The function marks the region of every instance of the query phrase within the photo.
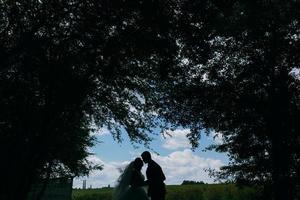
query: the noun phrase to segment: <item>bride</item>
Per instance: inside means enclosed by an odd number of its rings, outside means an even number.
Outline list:
[[[137,158],[129,164],[125,169],[118,179],[118,182],[115,188],[113,195],[113,200],[149,200],[145,191],[143,187],[144,183],[144,177],[141,172],[141,170],[143,166],[143,162],[141,158]]]

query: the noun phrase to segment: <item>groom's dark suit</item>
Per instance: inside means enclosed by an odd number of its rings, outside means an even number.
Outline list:
[[[151,160],[150,160],[146,171],[147,181],[146,181],[149,186],[148,189],[148,196],[152,197],[151,198],[151,200],[164,200],[165,198],[166,191],[164,181],[166,179],[164,174],[161,168],[155,161]]]

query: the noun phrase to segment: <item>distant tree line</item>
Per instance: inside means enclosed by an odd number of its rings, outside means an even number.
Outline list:
[[[181,185],[199,185],[206,184],[202,181],[198,181],[184,180]]]

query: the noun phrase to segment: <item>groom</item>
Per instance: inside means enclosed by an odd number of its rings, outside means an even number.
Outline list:
[[[164,181],[166,179],[164,174],[161,168],[156,162],[152,160],[150,152],[146,151],[142,153],[141,156],[144,162],[148,164],[148,166],[146,172],[147,181],[145,181],[145,185],[148,185],[148,196],[151,197],[151,200],[164,200],[165,198],[166,191]]]

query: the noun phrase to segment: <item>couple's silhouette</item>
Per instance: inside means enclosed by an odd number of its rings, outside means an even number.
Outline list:
[[[166,192],[164,181],[166,179],[164,174],[160,166],[156,162],[152,160],[151,155],[147,150],[141,154],[142,159],[138,157],[128,165],[118,179],[118,183],[114,191],[113,200],[149,200],[149,196],[153,200],[164,200]],[[147,166],[146,175],[147,179],[146,182],[141,170],[143,166],[143,162],[149,165]],[[148,192],[147,194],[142,186],[148,186]]]

